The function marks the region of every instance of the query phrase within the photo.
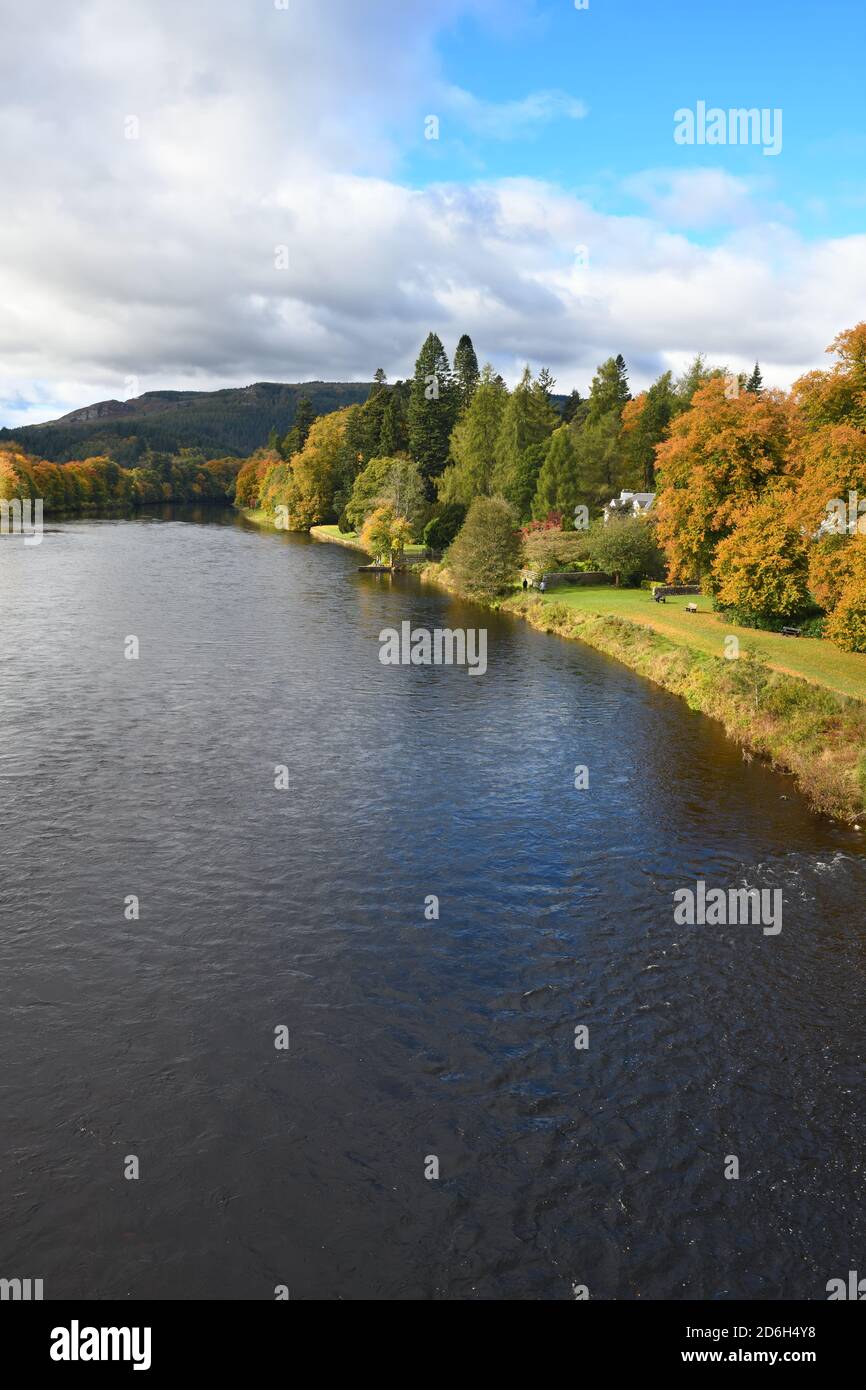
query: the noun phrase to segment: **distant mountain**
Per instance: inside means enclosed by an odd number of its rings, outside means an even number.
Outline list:
[[[134,463],[148,448],[171,453],[182,447],[201,447],[210,457],[245,456],[266,443],[272,428],[282,435],[292,426],[299,398],[308,395],[318,415],[367,400],[372,383],[314,381],[300,384],[257,383],[243,388],[229,388],[211,392],[183,391],[154,391],[126,401],[111,400],[94,403],[46,423],[0,430],[0,442],[15,438],[29,451],[46,459],[61,462],[107,453],[126,466]]]

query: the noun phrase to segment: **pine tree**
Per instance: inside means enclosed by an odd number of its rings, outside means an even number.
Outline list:
[[[454,370],[461,407],[465,408],[471,401],[477,387],[480,375],[477,357],[470,337],[465,334],[460,338],[454,357]]]
[[[439,336],[431,332],[423,345],[416,362],[411,388],[407,420],[410,451],[428,484],[443,471],[448,461],[450,435],[455,422],[459,405],[459,398],[445,350]]]
[[[670,372],[666,372],[646,391],[627,404],[623,411],[623,459],[626,469],[623,484],[649,492],[655,491],[655,459],[656,449],[666,436],[670,422],[676,412],[677,402]]]
[[[600,365],[593,379],[589,401],[588,420],[595,421],[612,410],[620,412],[631,397],[628,385],[626,363],[620,354],[616,358],[610,358]]]
[[[496,446],[496,462],[492,486],[514,506],[520,518],[528,517],[543,460],[544,449],[539,449],[560,423],[560,417],[551,405],[542,387],[532,379],[528,365],[519,383],[507,402]]]
[[[385,385],[387,381],[387,376],[383,368],[378,367],[374,375],[374,383],[380,386]]]
[[[304,448],[312,425],[317,417],[310,398],[304,395],[298,401],[293,425],[284,438],[278,449],[285,459],[290,459]]]
[[[551,402],[551,397],[556,384],[556,380],[552,375],[547,367],[544,367],[539,374],[537,381],[539,387],[549,402]]]
[[[588,401],[582,398],[579,390],[573,389],[564,404],[562,411],[562,417],[565,423],[570,423],[576,419],[582,419],[588,407]]]
[[[544,460],[539,474],[532,506],[533,517],[543,519],[552,511],[559,511],[566,517],[571,517],[580,498],[576,453],[572,435],[566,423],[554,431],[546,447]]]
[[[762,394],[762,388],[763,378],[758,362],[756,361],[754,369],[746,384],[746,390],[754,394],[758,395]]]
[[[508,390],[502,378],[494,375],[492,367],[486,363],[471,402],[461,415],[452,433],[450,444],[451,464],[436,483],[440,501],[468,506],[474,497],[490,494],[496,458],[496,446],[508,397]]]

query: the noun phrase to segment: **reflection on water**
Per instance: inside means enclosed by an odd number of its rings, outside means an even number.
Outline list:
[[[67,520],[36,549],[0,546],[3,625],[0,649],[0,1003],[3,1072],[0,1273],[44,1278],[46,1297],[270,1298],[280,1282],[297,1298],[568,1298],[580,1282],[596,1297],[825,1297],[826,1282],[863,1262],[864,865],[859,837],[812,816],[788,780],[742,758],[715,725],[603,656],[401,580],[358,575],[353,552],[252,528],[226,512],[205,508],[99,522]],[[672,892],[697,881],[783,889],[785,929],[774,939],[751,927],[676,927]],[[407,618],[418,626],[487,626],[489,671],[381,666],[378,633]],[[590,790],[574,790],[574,765],[590,768]],[[127,635],[139,636],[140,661],[123,660]],[[290,791],[274,790],[276,765],[289,767]],[[140,1158],[140,1180],[122,1178],[128,1154]],[[724,1180],[725,1156],[739,1157],[740,1180]],[[273,1048],[277,1026],[290,1028],[289,1052]],[[424,1180],[427,1156],[439,1157],[440,1180]],[[136,894],[141,918],[125,920],[124,900]],[[589,1028],[589,1050],[574,1048],[576,1026]],[[428,896],[439,897],[439,921],[424,918]]]

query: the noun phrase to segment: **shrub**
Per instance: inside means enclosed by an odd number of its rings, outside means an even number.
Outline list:
[[[521,549],[516,514],[510,505],[501,497],[478,497],[472,502],[463,526],[448,552],[448,564],[459,587],[471,596],[493,597],[502,593],[514,583],[521,556]]]

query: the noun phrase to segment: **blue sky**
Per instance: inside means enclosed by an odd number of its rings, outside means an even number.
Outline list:
[[[862,58],[866,50],[866,6],[858,0],[761,0],[722,0],[717,4],[675,0],[590,0],[590,9],[578,12],[568,0],[544,0],[514,23],[503,22],[500,30],[469,15],[440,37],[442,67],[450,82],[490,103],[518,100],[529,91],[560,90],[587,104],[583,120],[557,119],[523,140],[475,137],[456,121],[443,120],[439,143],[416,138],[402,163],[406,178],[419,186],[437,180],[526,175],[589,194],[608,212],[633,211],[636,203],[621,191],[622,180],[645,169],[672,166],[696,168],[711,162],[738,178],[753,180],[768,200],[779,201],[806,236],[862,230],[866,205],[866,107]],[[673,145],[673,112],[702,98],[709,106],[783,109],[784,148],[778,157],[765,157],[758,147],[732,146],[712,151]]]
[[[125,399],[153,389],[211,389],[262,380],[365,379],[380,365],[392,379],[410,373],[420,341],[434,328],[450,350],[469,331],[479,354],[514,382],[524,366],[552,368],[561,389],[587,389],[598,361],[622,351],[637,390],[664,370],[682,371],[697,352],[735,371],[761,361],[767,384],[784,387],[818,364],[836,334],[866,317],[866,106],[862,95],[866,5],[849,0],[694,3],[690,0],[594,0],[578,11],[571,0],[345,0],[184,0],[80,0],[72,7],[31,6],[0,0],[0,179],[7,195],[0,227],[0,425],[36,422],[101,399]],[[760,145],[680,145],[674,139],[674,112],[707,107],[782,110],[782,151],[767,157]],[[439,120],[438,140],[427,139],[430,115]]]

